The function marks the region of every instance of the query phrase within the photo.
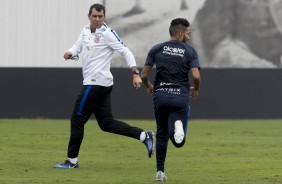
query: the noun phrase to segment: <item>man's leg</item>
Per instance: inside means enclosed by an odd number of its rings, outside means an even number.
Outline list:
[[[96,93],[102,93],[103,95],[100,99],[99,103],[93,107],[94,111],[94,114],[101,129],[102,130],[106,132],[117,134],[133,138],[140,140],[145,144],[148,150],[148,155],[150,158],[154,151],[153,134],[151,131],[144,132],[143,129],[136,127],[130,125],[124,122],[116,120],[113,118],[111,105],[111,95],[112,87],[100,87],[98,92]]]
[[[156,180],[159,181],[165,181],[168,179],[167,178],[164,172],[165,168],[165,162],[169,137],[168,132],[168,118],[170,111],[167,104],[167,98],[159,98],[155,97],[154,100],[154,104],[155,116],[157,125],[156,140],[156,169],[157,167]]]
[[[162,134],[163,131],[158,128],[156,134],[156,162],[157,171],[161,171],[164,172],[165,164],[166,155],[167,151],[167,147],[169,138],[167,134]]]
[[[166,157],[168,141],[169,140],[168,131],[168,125],[169,109],[167,105],[167,98],[157,97],[155,97],[154,100],[154,104],[155,116],[157,125],[156,140],[156,157],[157,167],[157,171],[161,171],[164,172],[164,166]]]
[[[84,126],[87,121],[92,113],[92,111],[88,104],[87,99],[91,90],[91,86],[83,86],[80,93],[77,98],[74,107],[71,118],[71,129],[70,133],[71,133],[68,146],[68,160],[64,161],[66,162],[55,166],[53,167],[56,168],[77,168],[78,166],[77,158],[79,153],[81,143],[82,143],[84,132]]]
[[[74,158],[78,157],[79,152],[81,144],[83,139],[84,133],[84,126],[88,120],[92,113],[92,110],[90,104],[93,102],[90,102],[89,96],[91,92],[91,88],[94,86],[83,86],[81,91],[77,99],[72,113],[71,120],[71,133],[68,148],[68,157],[70,158]]]
[[[99,103],[94,105],[93,110],[94,108],[94,114],[100,127],[103,131],[112,133],[126,136],[134,138],[139,140],[141,132],[144,131],[140,128],[131,126],[124,122],[120,121],[114,119],[112,114],[111,99],[111,93],[112,87],[98,87],[100,88],[96,90],[96,93],[102,94],[104,94],[100,96]]]
[[[184,98],[180,97],[182,98],[176,98],[173,100],[174,104],[172,108],[172,111],[168,119],[169,132],[169,136],[172,142],[175,146],[179,148],[183,146],[185,144],[185,140],[188,126],[188,121],[190,112],[189,101],[185,100],[188,98]]]

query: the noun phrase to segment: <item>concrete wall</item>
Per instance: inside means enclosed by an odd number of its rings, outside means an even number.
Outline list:
[[[191,118],[196,119],[251,119],[282,118],[282,69],[268,69],[264,70],[258,69],[202,69],[202,87],[198,101],[191,103]],[[74,103],[82,83],[81,69],[77,68],[0,68],[0,118],[58,118],[62,119],[69,118]],[[146,94],[144,86],[139,90],[136,91],[132,86],[132,76],[128,69],[118,69],[112,69],[115,81],[114,90],[112,94],[113,113],[116,118],[137,119],[154,119],[152,102],[152,98]]]
[[[82,62],[65,62],[63,58],[64,52],[72,46],[77,39],[83,27],[90,23],[87,16],[90,5],[103,2],[103,0],[5,0],[1,0],[0,13],[0,20],[1,24],[0,35],[0,44],[1,56],[0,67],[46,67],[79,68]],[[204,0],[187,0],[191,8],[188,13],[184,11],[180,11],[181,0],[142,0],[140,6],[144,9],[144,13],[124,17],[124,15],[134,7],[136,0],[122,0],[116,1],[106,0],[106,21],[111,28],[115,29],[122,40],[131,50],[134,54],[140,66],[143,66],[147,51],[155,44],[160,41],[167,40],[169,37],[168,30],[169,24],[172,18],[180,16],[188,16],[190,20],[194,17],[197,11],[203,3]],[[114,56],[120,60],[111,64],[112,66],[119,67],[127,67],[127,64],[118,56]]]
[[[105,0],[23,0],[1,0],[0,15],[1,28],[0,33],[0,48],[1,52],[0,71],[0,118],[34,118],[38,117],[49,118],[68,118],[71,113],[74,101],[82,83],[81,68],[81,61],[64,61],[63,54],[76,40],[83,26],[88,23],[87,15],[89,6],[94,3],[101,3]],[[202,72],[203,82],[199,100],[192,104],[192,118],[282,118],[281,112],[282,73],[280,69],[231,69],[235,66],[227,67],[230,69],[206,69],[222,66],[209,66],[204,64],[211,60],[201,57],[200,61],[203,68]],[[140,6],[145,12],[125,17],[124,15],[131,11],[137,1],[130,0],[106,1],[106,22],[115,29],[135,56],[138,66],[143,66],[148,50],[157,43],[169,39],[168,30],[170,21],[176,17],[187,17],[192,24],[194,35],[200,34],[195,24],[195,18],[202,7],[206,7],[208,1],[204,0],[153,0],[142,0]],[[123,58],[115,54],[112,65],[116,83],[112,96],[114,115],[119,118],[153,118],[152,98],[147,96],[144,88],[136,91],[132,87],[131,75]],[[245,59],[235,59],[236,63],[241,62],[246,63]],[[243,52],[235,52],[232,47],[231,52],[241,56]],[[186,9],[181,8],[181,2],[186,2]],[[257,68],[265,68],[265,66],[256,63]],[[219,52],[225,56],[229,54],[224,52]],[[199,54],[203,49],[198,49]],[[241,2],[250,2],[245,0]]]

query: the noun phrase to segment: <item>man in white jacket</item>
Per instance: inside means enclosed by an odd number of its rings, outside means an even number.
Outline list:
[[[85,26],[80,34],[78,39],[74,45],[63,55],[66,60],[77,56],[83,51],[82,65],[83,69],[83,85],[81,91],[76,100],[71,119],[71,133],[68,148],[68,158],[64,163],[54,166],[54,168],[78,168],[78,156],[84,133],[84,126],[92,114],[94,114],[96,118],[100,128],[104,131],[130,137],[137,139],[144,143],[147,148],[149,158],[154,153],[154,137],[152,131],[144,131],[140,128],[131,126],[121,121],[115,120],[113,117],[111,107],[111,93],[113,85],[113,77],[110,71],[110,63],[115,50],[119,52],[125,59],[132,72],[133,78],[133,85],[136,89],[140,88],[142,81],[139,74],[134,56],[131,52],[120,39],[114,30],[108,27],[104,21],[105,19],[105,7],[100,4],[94,4],[90,7],[88,17],[90,21],[90,25]]]

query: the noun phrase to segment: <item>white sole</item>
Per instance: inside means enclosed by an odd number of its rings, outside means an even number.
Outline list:
[[[182,122],[179,120],[178,119],[175,123],[175,127],[174,138],[176,143],[179,144],[183,141],[184,137],[184,133],[183,126]]]

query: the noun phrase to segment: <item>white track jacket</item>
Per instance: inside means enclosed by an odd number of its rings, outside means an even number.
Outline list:
[[[113,77],[110,71],[110,63],[114,53],[114,50],[118,51],[126,60],[129,67],[136,66],[136,62],[134,57],[132,53],[124,44],[120,39],[114,30],[110,28],[104,23],[99,29],[96,29],[95,33],[91,33],[90,25],[85,26],[79,36],[76,42],[69,50],[73,56],[77,55],[83,52],[82,62],[83,78],[83,85],[98,85],[107,87],[113,85]]]

